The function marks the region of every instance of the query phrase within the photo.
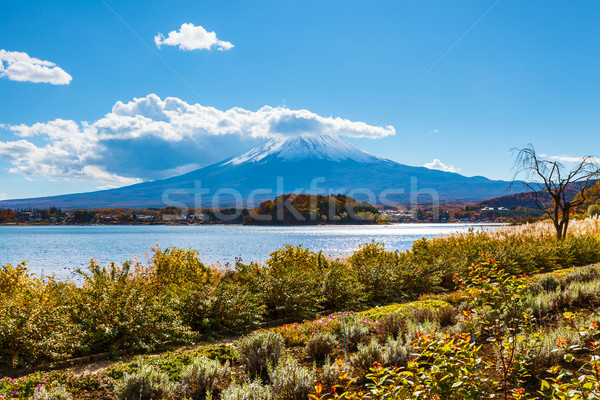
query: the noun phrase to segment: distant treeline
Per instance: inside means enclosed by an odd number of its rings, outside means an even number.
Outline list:
[[[359,223],[377,223],[381,215],[378,209],[367,202],[359,202],[353,198],[342,194],[328,196],[300,194],[287,194],[262,203],[244,219],[244,224],[269,225],[299,225]]]

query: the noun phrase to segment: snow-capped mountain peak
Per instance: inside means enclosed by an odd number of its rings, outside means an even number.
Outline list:
[[[273,159],[279,159],[283,161],[297,161],[307,159],[318,159],[338,162],[353,161],[363,163],[384,162],[385,160],[381,158],[370,154],[352,145],[346,141],[336,136],[324,135],[305,134],[286,138],[278,138],[269,140],[268,142],[228,161],[223,165],[236,165],[244,163],[261,163]]]

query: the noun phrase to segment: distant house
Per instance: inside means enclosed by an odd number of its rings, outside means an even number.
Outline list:
[[[482,211],[494,211],[494,207],[485,207],[480,210]]]
[[[178,219],[178,216],[174,214],[163,214],[162,216],[162,220],[172,222]]]
[[[137,214],[133,216],[138,220],[143,221],[149,221],[153,219],[154,217],[153,215],[141,214]]]
[[[500,207],[499,206],[498,211],[508,211],[509,209],[505,207]]]
[[[34,213],[32,212],[26,211],[28,212],[19,212],[17,218],[19,223],[20,222],[32,222],[34,218]]]

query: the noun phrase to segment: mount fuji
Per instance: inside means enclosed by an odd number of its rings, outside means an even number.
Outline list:
[[[283,193],[346,194],[358,199],[378,203],[407,204],[412,201],[429,202],[437,195],[442,202],[474,202],[518,192],[519,184],[509,190],[509,182],[488,179],[480,176],[468,177],[455,173],[405,165],[367,153],[337,136],[304,134],[299,136],[273,139],[243,154],[185,174],[166,179],[146,182],[120,188],[93,192],[28,199],[6,200],[0,202],[0,207],[21,208],[27,207],[44,208],[55,206],[70,209],[74,208],[161,207],[168,205],[194,207],[237,206],[252,206]]]

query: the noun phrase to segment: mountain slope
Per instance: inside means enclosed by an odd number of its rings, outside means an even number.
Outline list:
[[[509,182],[495,181],[482,177],[466,177],[458,174],[404,165],[366,153],[338,137],[302,135],[286,139],[274,139],[241,155],[180,176],[115,189],[86,193],[41,198],[1,201],[0,207],[48,207],[53,205],[65,208],[132,207],[162,207],[166,205],[206,207],[253,205],[284,193],[347,194],[359,200],[368,200],[372,203],[409,203],[417,192],[421,193],[418,201],[431,201],[432,195],[437,196],[443,201],[473,202],[513,193],[520,190],[507,191]]]

